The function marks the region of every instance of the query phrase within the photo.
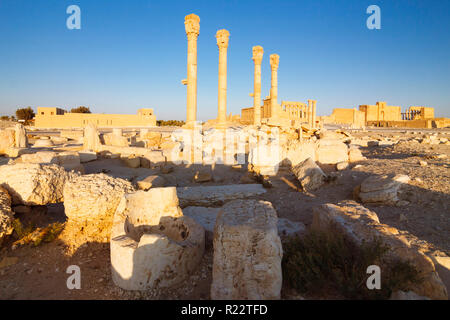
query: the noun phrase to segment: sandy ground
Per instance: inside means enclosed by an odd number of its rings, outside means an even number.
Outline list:
[[[411,179],[410,186],[400,197],[408,203],[401,207],[365,205],[377,213],[381,222],[409,232],[428,242],[430,251],[440,251],[450,255],[450,159],[450,146],[443,144],[434,145],[406,142],[389,146],[363,147],[362,151],[368,160],[352,165],[347,170],[336,172],[334,166],[323,166],[324,171],[332,174],[337,178],[311,194],[299,191],[301,186],[289,170],[281,170],[276,177],[271,178],[272,188],[268,188],[266,193],[257,198],[272,202],[280,217],[302,222],[308,226],[312,220],[312,208],[320,204],[337,202],[346,199],[353,199],[353,190],[364,179],[372,174],[400,173],[409,175]],[[5,244],[0,252],[0,261],[5,257],[18,257],[17,263],[8,267],[0,268],[0,299],[209,299],[210,295],[213,250],[209,242],[203,260],[197,271],[187,280],[174,289],[142,292],[127,292],[115,286],[111,280],[109,246],[107,241],[90,242],[85,244],[72,253],[68,249],[68,239],[61,238],[55,241],[35,247],[21,247],[12,251],[9,241]],[[132,181],[140,177],[159,172],[149,169],[130,169],[122,166],[119,160],[104,159],[85,164],[86,173],[104,172],[110,175],[127,179]],[[32,214],[16,215],[26,223],[31,222],[37,226],[44,226],[56,221],[65,221],[64,209],[62,203],[45,207],[34,207]],[[215,181],[204,183],[210,185],[238,183],[244,172],[229,168],[217,166],[213,173]],[[363,132],[353,133],[354,137],[370,135],[374,139],[394,139],[420,136],[419,130],[408,133],[391,130],[375,130],[371,132]],[[196,185],[191,180],[198,167],[177,168],[170,175],[169,184],[181,186]],[[78,265],[81,269],[82,288],[78,290],[67,290],[66,281],[69,276],[66,272],[68,265]],[[427,161],[427,166],[419,166],[419,160]],[[445,154],[448,158],[437,158],[438,154]],[[286,298],[286,291],[281,294]]]

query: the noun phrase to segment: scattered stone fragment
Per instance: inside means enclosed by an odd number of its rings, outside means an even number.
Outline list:
[[[292,168],[293,173],[299,181],[305,191],[313,191],[317,189],[324,184],[326,177],[325,173],[322,170],[310,157],[304,161],[296,166]]]
[[[361,184],[360,190],[358,195],[363,203],[381,203],[389,205],[395,205],[399,201],[398,196],[399,188],[404,184],[409,182],[410,178],[405,175],[382,175],[384,176],[373,175],[364,180]]]
[[[193,181],[198,183],[207,182],[211,181],[212,179],[212,174],[208,172],[201,171],[197,171],[194,176]]]
[[[161,176],[155,175],[151,175],[141,180],[137,181],[138,188],[141,190],[147,190],[151,188],[156,188],[163,187],[167,184],[166,183],[165,179]]]
[[[336,169],[339,171],[345,170],[349,167],[349,163],[347,162],[340,162],[336,164]]]

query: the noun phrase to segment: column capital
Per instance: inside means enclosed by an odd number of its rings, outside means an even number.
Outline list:
[[[279,55],[277,54],[271,54],[270,57],[270,63],[272,70],[274,70],[278,69],[279,63]]]
[[[185,30],[188,37],[188,39],[197,38],[199,34],[200,28],[200,17],[194,14],[190,14],[186,16],[185,17]]]
[[[230,34],[228,30],[224,29],[220,29],[222,30],[218,30],[215,36],[217,40],[217,45],[219,49],[227,48],[228,47],[229,39]]]
[[[264,52],[263,47],[259,46],[253,46],[252,49],[253,57],[252,55],[252,60],[253,60],[255,64],[259,65],[262,63],[263,55]]]

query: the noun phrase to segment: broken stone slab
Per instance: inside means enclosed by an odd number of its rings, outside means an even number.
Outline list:
[[[110,146],[123,147],[127,147],[129,146],[129,142],[127,137],[125,137],[113,132],[114,133],[111,133],[103,134],[103,140],[105,145]],[[117,129],[112,129],[115,130]]]
[[[281,268],[282,252],[281,242],[277,228],[277,214],[270,202],[254,200],[236,200],[227,203],[218,216],[215,227],[213,244],[214,248],[212,284],[211,289],[211,299],[221,300],[226,299],[249,299],[254,300],[279,299],[282,283],[282,272]]]
[[[84,166],[81,164],[80,159],[78,152],[70,151],[66,151],[64,152],[58,153],[58,163],[67,171],[76,171],[81,173],[84,174]]]
[[[194,206],[219,206],[231,200],[247,198],[265,193],[266,189],[260,184],[235,184],[233,185],[209,186],[179,187],[177,188],[177,192],[181,207]]]
[[[75,173],[65,171],[63,167],[55,164],[44,164],[19,163],[0,166],[0,185],[7,189],[12,198],[12,204],[37,205],[45,205],[51,203],[63,202],[63,190],[65,183],[78,175]]]
[[[79,152],[80,161],[81,163],[85,163],[97,160],[97,153],[94,151],[79,151],[78,154]]]
[[[387,263],[395,260],[408,261],[415,267],[424,282],[412,285],[411,290],[420,295],[434,299],[447,299],[447,291],[445,286],[439,276],[431,259],[422,252],[424,252],[423,245],[419,239],[405,231],[400,231],[395,228],[380,223],[377,214],[355,202],[346,200],[336,204],[324,204],[313,209],[313,215],[312,230],[317,230],[336,233],[341,232],[348,236],[354,242],[359,245],[365,242],[377,239],[389,248],[386,254],[386,259]]]
[[[11,209],[11,198],[8,192],[4,187],[0,187],[0,247],[2,242],[5,237],[11,235],[14,229],[13,226],[13,219],[14,213]]]
[[[317,190],[320,186],[324,184],[327,177],[320,167],[311,159],[313,158],[309,158],[297,165],[292,168],[292,171],[296,177],[299,181],[305,191],[312,191]]]
[[[154,175],[150,175],[141,180],[137,181],[138,188],[141,190],[147,190],[151,188],[156,188],[163,187],[166,185],[166,181],[162,176]]]
[[[118,178],[114,178],[102,173],[99,174],[91,174],[79,176],[67,182],[64,188],[64,203],[65,213],[69,220],[80,221],[92,221],[97,219],[112,218],[113,215],[124,193],[136,191],[128,181]]]
[[[356,193],[363,203],[377,203],[389,205],[395,205],[399,201],[398,197],[398,193],[401,186],[409,182],[410,178],[405,175],[385,175],[381,176],[377,175],[370,176],[363,181],[360,186]]]
[[[113,283],[126,290],[145,290],[160,287],[170,287],[184,280],[198,267],[204,252],[205,238],[204,229],[192,219],[183,215],[178,203],[176,188],[170,187],[166,188],[155,188],[148,191],[140,191],[124,195],[115,213],[111,236],[111,266]]]

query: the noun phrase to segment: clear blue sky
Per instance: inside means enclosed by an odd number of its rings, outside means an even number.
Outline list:
[[[316,98],[319,115],[330,114],[334,107],[356,107],[361,104],[373,104],[377,101],[386,101],[390,105],[399,105],[403,110],[411,105],[434,106],[437,116],[450,116],[450,0],[394,0],[386,1],[344,0],[258,1],[243,0],[231,1],[70,0],[0,0],[0,114],[13,114],[17,107],[57,106],[67,109],[82,105],[88,106],[96,113],[135,113],[139,107],[153,107],[158,119],[185,119],[186,89],[180,82],[186,77],[186,61],[187,41],[184,28],[184,16],[193,12],[200,16],[200,35],[198,41],[198,120],[214,119],[217,114],[218,51],[214,35],[218,29],[227,28],[231,33],[228,51],[228,112],[239,114],[241,108],[252,106],[253,75],[252,46],[261,45],[265,50],[262,71],[262,96],[269,96],[270,82],[269,54],[280,54],[279,79],[279,100],[303,101]],[[66,9],[71,3],[81,7],[81,30],[68,30],[66,26]],[[381,8],[381,30],[368,30],[366,8],[374,3]]]

